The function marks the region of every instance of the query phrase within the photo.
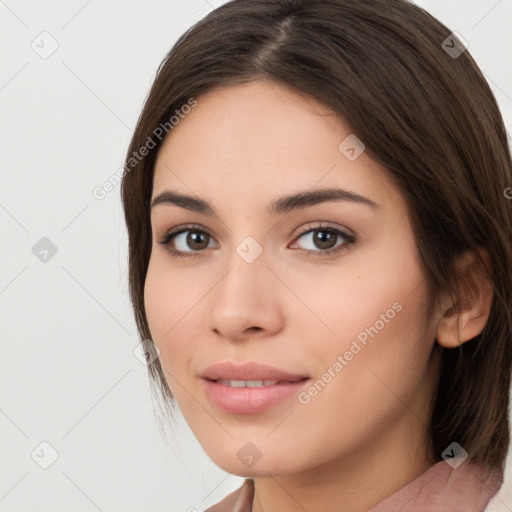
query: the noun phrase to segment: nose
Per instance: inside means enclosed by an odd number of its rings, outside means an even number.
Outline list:
[[[264,252],[254,261],[248,262],[235,251],[229,262],[229,266],[209,295],[210,296],[208,320],[211,328],[217,335],[231,341],[238,341],[252,337],[267,337],[277,334],[283,327],[283,313],[281,302],[281,297],[284,293],[282,285],[267,265],[267,259]]]

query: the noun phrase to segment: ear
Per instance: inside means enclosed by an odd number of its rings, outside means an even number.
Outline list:
[[[473,252],[467,252],[460,257],[456,264],[457,271],[459,276],[460,296],[456,304],[450,301],[450,305],[444,307],[443,315],[438,325],[437,340],[440,345],[447,348],[454,348],[480,334],[486,324],[490,314],[493,297],[493,290],[489,279],[485,274],[478,259]],[[488,273],[492,276],[492,269],[487,252],[481,248],[479,252],[485,264]]]

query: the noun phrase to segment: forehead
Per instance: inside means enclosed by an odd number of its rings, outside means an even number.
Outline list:
[[[248,84],[215,88],[196,98],[198,103],[173,129],[165,139],[160,149],[155,167],[153,195],[167,188],[200,195],[218,196],[219,200],[233,204],[239,199],[241,204],[299,190],[336,186],[369,196],[380,204],[401,200],[383,171],[364,152],[354,161],[349,160],[339,148],[340,144],[352,135],[345,123],[326,106],[311,97],[299,94],[292,89],[274,82],[256,81]]]
[[[333,113],[311,98],[304,98],[285,86],[272,82],[258,81],[241,85],[215,88],[197,98],[198,104],[172,131],[164,142],[161,152],[172,149],[176,157],[181,157],[184,142],[190,142],[189,137],[193,136],[194,155],[187,155],[187,160],[203,158],[216,162],[221,160],[224,166],[236,169],[240,168],[240,162],[252,162],[261,168],[265,162],[279,159],[298,160],[308,156],[311,160],[318,152],[327,148],[342,135],[340,123],[335,121]],[[318,144],[327,131],[332,132],[321,148]],[[187,149],[192,144],[184,144]]]

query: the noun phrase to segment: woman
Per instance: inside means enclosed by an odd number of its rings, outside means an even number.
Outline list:
[[[150,375],[168,406],[176,403],[208,456],[223,470],[246,478],[244,485],[208,511],[416,511],[483,510],[501,486],[509,440],[508,413],[512,331],[512,232],[510,191],[512,166],[503,120],[490,89],[462,40],[417,6],[401,0],[233,0],[210,13],[179,39],[162,63],[141,114],[126,159],[122,196],[129,237],[130,292],[140,336],[149,341]]]

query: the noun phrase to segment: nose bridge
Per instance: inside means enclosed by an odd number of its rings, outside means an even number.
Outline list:
[[[255,305],[258,302],[264,287],[268,285],[269,270],[267,268],[267,258],[262,246],[252,237],[246,237],[239,244],[234,246],[231,254],[227,261],[226,272],[218,285],[218,293],[215,301],[233,301],[233,305],[238,304],[242,307],[244,303]]]
[[[216,287],[216,291],[212,296],[210,315],[211,328],[216,330],[228,338],[235,338],[243,333],[247,328],[258,327],[267,330],[275,329],[279,320],[279,309],[272,292],[275,288],[276,284],[271,281],[275,278],[267,267],[268,259],[262,245],[253,236],[247,236],[239,243],[233,247],[232,253],[227,260],[226,269]]]

